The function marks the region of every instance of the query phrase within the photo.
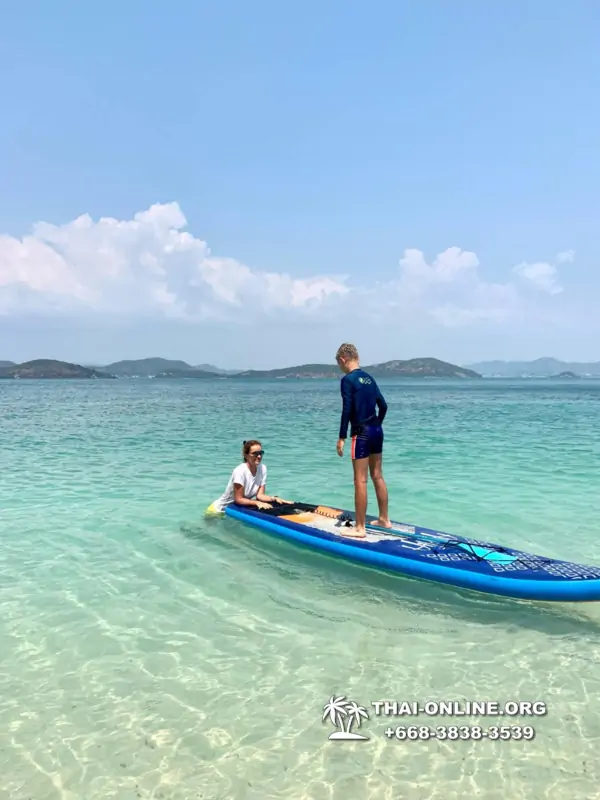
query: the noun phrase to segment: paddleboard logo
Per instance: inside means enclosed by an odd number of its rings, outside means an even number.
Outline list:
[[[324,711],[322,719],[323,724],[327,720],[338,729],[329,735],[328,739],[333,740],[343,740],[350,741],[369,740],[369,737],[352,731],[352,727],[360,728],[362,721],[368,719],[369,715],[366,709],[349,700],[344,696],[337,697],[332,695],[327,703],[323,706]]]

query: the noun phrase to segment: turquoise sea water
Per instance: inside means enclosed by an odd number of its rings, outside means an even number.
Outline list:
[[[244,438],[259,437],[265,446],[270,491],[294,498],[353,507],[351,464],[335,454],[340,403],[338,382],[207,383],[198,381],[24,382],[0,383],[0,796],[12,800],[254,799],[405,798],[597,798],[600,773],[600,604],[540,604],[499,599],[387,575],[300,549],[229,520],[205,522],[202,510],[223,491]],[[600,383],[482,382],[381,384],[389,403],[384,466],[392,518],[577,561],[599,563]],[[323,706],[332,694],[342,694],[368,708],[376,700],[543,700],[549,705],[546,717],[508,720],[536,728],[534,741],[394,741],[383,736],[387,725],[507,724],[504,719],[370,717],[361,728],[368,742],[329,742],[333,727],[322,723]]]

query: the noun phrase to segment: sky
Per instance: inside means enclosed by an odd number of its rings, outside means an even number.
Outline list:
[[[302,1],[125,2],[23,1],[0,9],[0,359],[55,358],[89,365],[154,355],[233,369],[266,368],[325,361],[330,364],[341,341],[356,343],[363,363],[431,356],[462,365],[489,359],[531,359],[547,355],[569,360],[600,360],[599,272],[600,216],[600,6],[591,0],[556,3],[527,0]]]

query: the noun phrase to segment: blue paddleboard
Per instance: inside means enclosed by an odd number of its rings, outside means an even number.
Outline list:
[[[353,561],[405,575],[491,594],[522,599],[571,602],[600,600],[600,568],[557,560],[477,540],[454,536],[442,532],[397,522],[389,529],[368,525],[365,539],[350,538],[354,524],[354,514],[348,510],[325,508],[326,515],[317,511],[324,508],[315,504],[295,503],[261,511],[253,507],[230,505],[225,512],[227,516],[284,539],[289,540]]]

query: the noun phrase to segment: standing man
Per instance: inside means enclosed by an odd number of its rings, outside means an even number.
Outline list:
[[[383,429],[382,424],[388,408],[374,378],[360,368],[358,351],[354,345],[345,343],[339,347],[336,356],[336,361],[344,376],[341,380],[341,392],[343,404],[337,449],[338,455],[342,458],[349,424],[352,441],[351,456],[353,464],[355,492],[355,527],[350,535],[360,538],[365,538],[368,475],[369,471],[375,488],[379,510],[379,517],[375,524],[382,527],[390,528],[391,524],[388,514],[388,491],[382,472]]]

